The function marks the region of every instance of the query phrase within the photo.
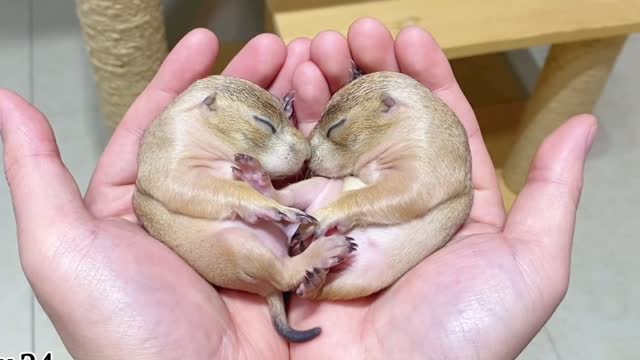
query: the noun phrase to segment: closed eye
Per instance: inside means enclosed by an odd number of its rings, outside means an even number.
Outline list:
[[[331,137],[332,132],[341,126],[346,122],[346,118],[344,118],[339,121],[333,124],[327,131],[327,136],[328,138]]]
[[[262,124],[270,129],[273,134],[277,133],[276,132],[276,129],[274,125],[268,120],[259,116],[255,116],[254,114],[254,118],[257,122]]]

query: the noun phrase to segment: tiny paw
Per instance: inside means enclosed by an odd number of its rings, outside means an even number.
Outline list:
[[[315,263],[314,267],[322,269],[328,269],[343,262],[349,254],[357,250],[358,246],[353,238],[342,235],[334,235],[327,237],[323,237],[313,242],[305,253],[310,252],[311,257]]]
[[[232,166],[233,173],[238,179],[245,182],[262,194],[270,197],[275,191],[271,181],[271,179],[258,160],[248,155],[242,154],[235,154],[234,158],[235,160],[235,166]]]

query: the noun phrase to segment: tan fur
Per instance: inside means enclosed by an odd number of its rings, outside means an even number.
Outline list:
[[[434,251],[445,244],[469,216],[473,198],[473,189],[471,181],[471,157],[466,132],[455,114],[440,100],[417,81],[403,74],[392,72],[379,72],[360,77],[337,92],[327,105],[321,120],[312,133],[310,141],[312,150],[310,168],[315,174],[331,178],[352,177],[357,179],[346,182],[344,192],[334,201],[312,213],[319,221],[318,226],[301,226],[299,232],[303,238],[315,231],[322,233],[335,225],[354,229],[349,235],[357,239],[360,246],[358,258],[365,257],[376,251],[382,254],[374,261],[356,263],[342,273],[329,275],[327,283],[316,293],[309,296],[318,299],[350,299],[368,295],[388,286]],[[345,118],[343,125],[334,129],[329,138],[326,131]],[[367,243],[375,244],[374,248],[367,248]]]
[[[291,258],[286,253],[287,239],[280,224],[259,219],[279,219],[280,211],[294,221],[303,211],[285,206],[270,198],[264,196],[247,184],[233,179],[234,154],[240,153],[252,156],[259,161],[270,176],[279,177],[294,174],[310,156],[309,143],[284,114],[283,102],[266,91],[247,81],[221,76],[212,76],[198,81],[172,102],[147,131],[140,148],[137,187],[133,200],[135,212],[145,228],[150,234],[170,247],[208,281],[220,287],[251,292],[267,297],[275,325],[284,337],[301,335],[287,326],[281,292],[293,290],[303,281],[306,271],[326,267],[332,256],[348,251],[348,243],[343,244],[336,238],[325,238],[302,255]],[[268,119],[277,130],[274,135],[268,127],[256,120],[254,116]],[[307,338],[320,332],[317,328],[304,334]]]

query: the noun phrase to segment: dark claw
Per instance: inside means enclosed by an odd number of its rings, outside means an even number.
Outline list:
[[[364,75],[363,71],[361,70],[353,60],[351,60],[351,64],[352,66],[351,70],[352,76],[352,81],[355,80]]]
[[[236,161],[244,160],[250,157],[246,156],[248,155],[238,153],[234,155],[235,162]]]
[[[287,215],[284,213],[280,211],[277,211],[278,215],[279,216],[281,220],[289,219],[288,215]]]
[[[350,246],[352,246],[356,248],[358,247],[358,244],[356,243],[354,238],[350,237],[345,237],[348,242],[349,242]]]
[[[310,215],[306,214],[297,214],[298,221],[299,220],[306,224],[312,223],[316,223],[318,222],[317,219],[316,219]],[[294,235],[295,237],[295,234]]]
[[[283,97],[283,100],[285,103],[290,100],[294,98],[295,92],[296,91],[292,90]]]
[[[321,271],[319,268],[315,267],[314,266],[313,271],[318,275],[320,275]]]
[[[233,172],[236,173],[236,174],[241,172],[241,171],[238,167],[232,166],[231,167]]]
[[[289,118],[293,115],[293,111],[294,91],[290,92],[284,96],[283,100],[284,104],[284,110],[287,117]]]

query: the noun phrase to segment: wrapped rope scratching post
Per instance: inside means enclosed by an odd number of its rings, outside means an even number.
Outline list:
[[[153,77],[168,53],[161,0],[76,0],[77,12],[82,28],[101,98],[101,105],[106,125],[113,128],[117,125],[130,105]]]

